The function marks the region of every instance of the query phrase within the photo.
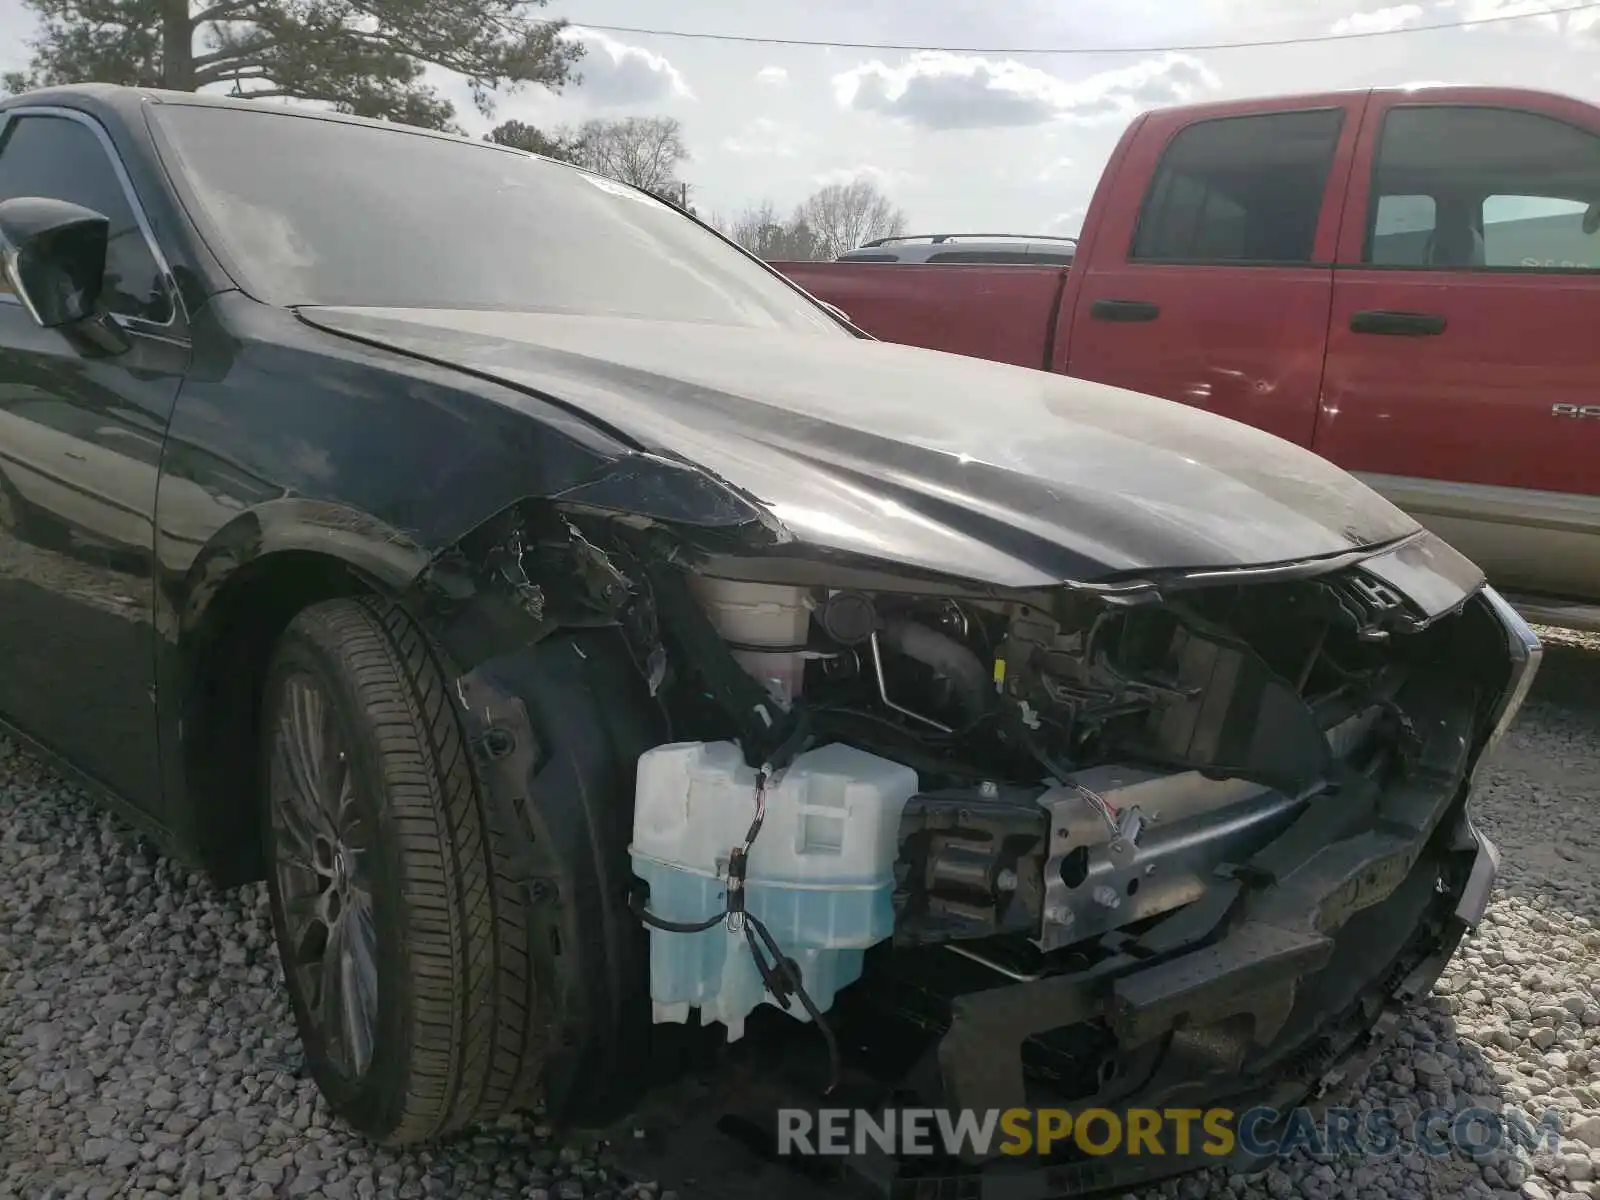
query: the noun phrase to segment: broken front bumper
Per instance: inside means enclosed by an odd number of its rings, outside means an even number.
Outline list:
[[[1441,705],[1419,722],[1426,733],[1418,770],[1399,783],[1357,802],[1312,806],[1270,846],[1217,881],[1200,900],[1159,923],[1092,971],[992,989],[960,997],[936,1055],[946,1105],[954,1109],[999,1110],[1060,1105],[1025,1079],[1022,1050],[1027,1039],[1067,1025],[1102,1022],[1116,1041],[1115,1071],[1094,1095],[1072,1101],[1070,1110],[1289,1109],[1299,1104],[1326,1105],[1362,1077],[1404,1008],[1429,992],[1464,934],[1482,919],[1497,873],[1498,850],[1471,822],[1467,802],[1487,759],[1522,705],[1540,662],[1541,648],[1530,628],[1495,592],[1485,588],[1480,599],[1504,633],[1509,670],[1485,732],[1460,710]],[[1224,1161],[1197,1151],[1193,1156],[1109,1155],[1048,1164],[998,1160],[958,1184],[959,1194],[1017,1200],[1128,1188],[1205,1166],[1246,1172],[1266,1165],[1240,1150]],[[955,1180],[897,1179],[889,1186],[896,1196],[943,1196]]]
[[[1127,1068],[1137,1076],[1118,1099],[1102,1095],[1072,1109],[1098,1108],[1125,1115],[1130,1110],[1227,1110],[1237,1116],[1266,1108],[1285,1114],[1299,1105],[1316,1112],[1341,1101],[1382,1051],[1405,1009],[1428,993],[1452,956],[1462,935],[1480,919],[1495,879],[1499,854],[1463,814],[1444,853],[1430,857],[1456,885],[1440,891],[1441,873],[1424,861],[1383,901],[1347,927],[1347,936],[1323,951],[1303,931],[1252,925],[1150,972],[1132,974],[1112,988],[1113,1024],[1120,1037],[1156,1039],[1151,1055],[1130,1054]],[[1243,1147],[1222,1158],[1199,1150],[1181,1156],[1169,1145],[1161,1156],[1120,1154],[1046,1163],[1016,1159],[991,1161],[974,1174],[880,1181],[894,1200],[959,1196],[966,1200],[1032,1200],[1137,1188],[1188,1171],[1215,1167],[1248,1174],[1269,1164]],[[1009,1057],[996,1042],[1017,1046],[1020,1032],[1014,1024],[1055,1026],[1075,1008],[1088,1020],[1099,1007],[1082,994],[1041,982],[990,993],[992,1000],[967,1007],[942,1048],[941,1062],[962,1092],[952,1107],[1013,1107],[1015,1078],[999,1065]],[[1228,1018],[1246,1012],[1280,1032],[1263,1047]],[[1341,978],[1347,985],[1343,1005],[1320,1014],[1306,1010],[1329,1003]],[[1256,1125],[1254,1146],[1275,1136],[1269,1121]],[[1308,984],[1312,994],[1295,1003],[1296,983]],[[1359,870],[1384,870],[1375,854]],[[1049,1105],[1048,1098],[1028,1097],[1035,1106]],[[1179,1010],[1198,1015],[1187,1023]]]

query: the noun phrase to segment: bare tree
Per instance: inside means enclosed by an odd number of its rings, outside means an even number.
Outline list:
[[[580,126],[573,137],[578,163],[601,174],[660,195],[678,196],[680,189],[677,178],[678,168],[690,158],[678,119],[663,117],[631,117],[617,120],[593,119]]]
[[[828,257],[826,247],[799,211],[786,218],[780,215],[775,204],[769,200],[764,200],[745,209],[731,218],[718,222],[720,228],[730,237],[752,253],[768,261],[805,261]]]
[[[834,257],[871,239],[904,234],[906,227],[906,215],[872,182],[864,177],[851,182],[826,185],[803,202],[797,215],[812,229],[823,244],[827,257]]]
[[[714,222],[724,234],[753,253],[760,254],[766,231],[771,227],[783,223],[775,205],[771,200],[763,200],[745,208],[730,218],[719,215]]]

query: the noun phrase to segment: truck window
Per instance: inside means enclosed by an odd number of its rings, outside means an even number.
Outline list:
[[[1372,238],[1372,262],[1385,265],[1405,265],[1422,261],[1424,245],[1436,226],[1435,206],[1431,195],[1385,195],[1378,200]]]
[[[1600,245],[1593,236],[1584,233],[1582,224],[1589,205],[1578,201],[1534,195],[1491,195],[1481,204],[1486,266],[1497,267],[1592,269],[1600,265]]]
[[[1600,137],[1556,119],[1524,110],[1474,106],[1403,106],[1387,114],[1373,170],[1373,200],[1364,261],[1372,264],[1428,269],[1590,270],[1600,268],[1600,236],[1584,232],[1585,216],[1600,200]]]
[[[1130,257],[1135,260],[1204,263],[1286,264],[1310,262],[1323,198],[1343,119],[1343,109],[1321,109],[1205,120],[1186,127],[1173,138],[1157,168],[1142,207]]]

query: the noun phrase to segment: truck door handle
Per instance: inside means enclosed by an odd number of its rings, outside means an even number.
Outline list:
[[[1153,303],[1139,300],[1113,299],[1099,299],[1092,302],[1090,313],[1094,319],[1116,322],[1142,322],[1155,320],[1159,315],[1159,306]]]
[[[1442,334],[1446,327],[1446,318],[1441,315],[1412,312],[1381,310],[1363,310],[1351,314],[1349,327],[1352,332],[1396,336],[1430,336]]]

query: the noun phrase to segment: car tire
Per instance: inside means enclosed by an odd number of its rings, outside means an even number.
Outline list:
[[[265,849],[274,932],[308,1067],[334,1114],[373,1141],[398,1146],[441,1137],[515,1107],[534,1063],[533,982],[528,962],[526,897],[502,868],[500,836],[485,808],[444,674],[426,637],[402,609],[372,597],[321,602],[296,615],[276,645],[263,698]]]

